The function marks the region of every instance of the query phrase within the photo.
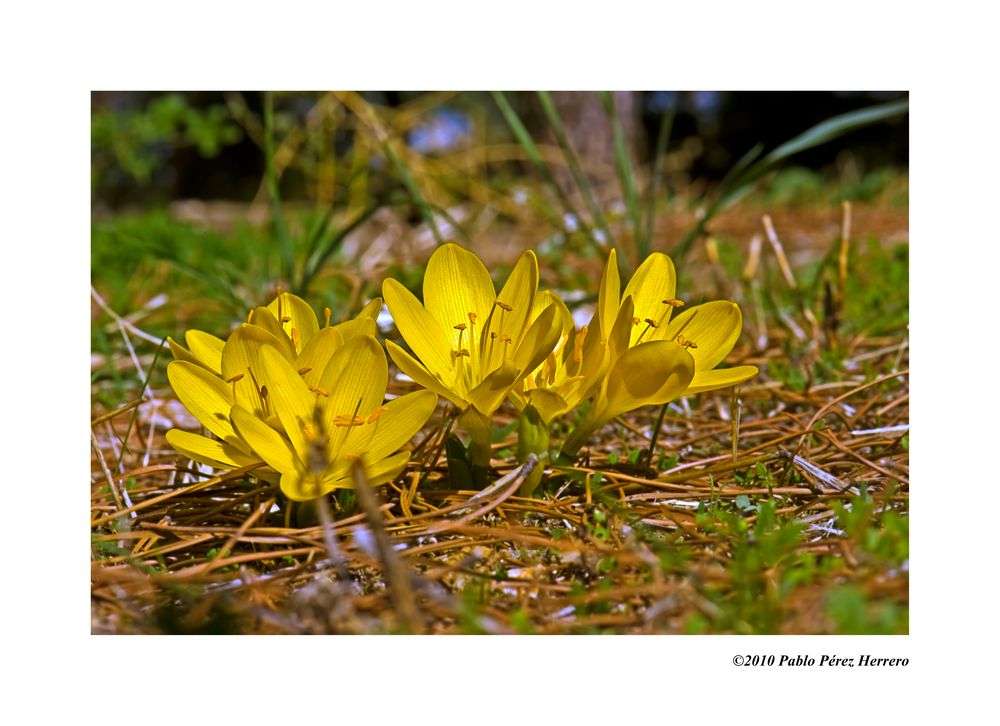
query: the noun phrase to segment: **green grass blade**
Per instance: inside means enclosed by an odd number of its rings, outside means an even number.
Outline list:
[[[323,214],[312,226],[306,240],[302,257],[305,261],[302,272],[302,277],[292,290],[299,294],[303,294],[307,286],[306,279],[307,275],[311,278],[315,273],[315,267],[313,263],[318,254],[319,247],[328,237],[335,213],[345,202],[351,187],[363,170],[354,168],[350,176],[337,192],[332,199]],[[313,270],[312,274],[308,270]]]
[[[371,217],[382,205],[377,203],[373,203],[360,212],[353,220],[343,227],[334,231],[332,226],[327,234],[328,238],[323,243],[321,250],[308,260],[303,275],[301,283],[301,294],[307,294],[309,286],[330,257],[340,248],[345,238]]]
[[[530,134],[503,92],[494,90],[491,94],[508,125],[530,161],[544,181],[557,197],[565,212],[574,216],[590,242],[598,249],[604,248],[594,235],[592,229],[580,215],[562,188],[558,184],[540,153]],[[559,220],[558,228],[564,231],[568,231],[564,220]]]
[[[433,211],[421,191],[414,178],[405,164],[393,148],[387,137],[381,143],[381,147],[386,157],[393,166],[414,203],[429,226],[437,244],[442,246],[445,242],[437,226]]]
[[[820,123],[775,149],[763,159],[762,163],[771,166],[793,155],[836,139],[859,128],[898,117],[908,113],[908,99],[874,106],[839,115]]]
[[[687,233],[672,254],[677,258],[683,257],[713,217],[750,193],[760,179],[786,159],[805,150],[827,143],[865,126],[899,117],[908,113],[908,99],[873,106],[839,115],[818,124],[776,148],[766,156],[752,163],[743,163],[747,158],[757,156],[756,146],[736,164],[746,167],[739,173],[735,174],[731,171],[725,178],[730,181],[721,185],[718,196],[706,209],[704,214]]]
[[[565,131],[561,118],[549,93],[540,90],[537,94],[543,110],[566,160],[567,164],[574,179],[584,198],[592,217],[605,236],[605,244],[609,247],[614,246],[614,241],[600,206],[586,177],[583,173],[577,156]]]
[[[651,182],[647,200],[647,213],[646,228],[641,240],[640,251],[644,250],[643,259],[648,255],[651,248],[655,225],[655,210],[656,200],[662,179],[661,161],[665,156],[671,134],[675,111],[672,105],[662,116],[657,136],[651,171]]]
[[[612,136],[617,168],[634,237],[638,244],[640,237],[640,213],[636,194],[631,162],[629,158],[624,136],[624,132],[611,93],[602,91],[598,94],[612,127]],[[637,248],[640,260],[645,258],[648,249],[644,254],[639,242]]]

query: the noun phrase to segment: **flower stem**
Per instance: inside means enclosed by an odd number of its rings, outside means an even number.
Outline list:
[[[541,458],[548,453],[550,442],[550,433],[548,424],[543,420],[534,406],[528,404],[522,413],[519,425],[518,448],[518,461],[523,464],[527,461],[530,454],[536,454]],[[541,480],[544,470],[543,464],[539,463],[528,475],[522,483],[519,490],[520,496],[531,496]]]
[[[475,408],[471,406],[461,414],[459,422],[469,435],[471,440],[468,451],[474,483],[483,488],[486,484],[490,465],[492,445],[492,423],[490,418],[484,415]]]
[[[647,466],[653,466],[653,458],[655,451],[658,438],[661,430],[664,417],[668,404],[663,404],[661,408],[651,434],[650,443],[646,457],[646,462]]]

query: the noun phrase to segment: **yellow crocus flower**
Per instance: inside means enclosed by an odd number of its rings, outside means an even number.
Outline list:
[[[476,255],[453,243],[435,249],[427,265],[423,287],[423,304],[399,282],[390,278],[383,282],[383,296],[400,333],[413,352],[413,356],[391,341],[387,341],[388,352],[401,371],[419,384],[453,402],[463,413],[461,421],[473,438],[472,454],[474,466],[489,466],[490,418],[513,388],[541,364],[557,343],[561,330],[555,307],[548,307],[532,322],[529,318],[538,285],[537,257],[530,249],[521,255],[501,291],[497,295],[488,270]]]
[[[315,313],[303,300],[288,293],[282,293],[269,305],[251,310],[248,323],[238,326],[225,341],[202,331],[192,330],[185,335],[190,351],[169,340],[175,359],[167,367],[168,378],[178,398],[203,426],[219,439],[214,439],[175,429],[167,433],[167,442],[186,457],[222,469],[265,463],[234,430],[230,417],[232,406],[238,405],[278,430],[282,425],[264,378],[261,351],[266,347],[278,352],[291,364],[308,387],[316,387],[335,352],[342,347],[344,340],[373,335],[381,300],[377,299],[368,304],[357,318],[331,327],[327,313],[326,327],[320,329]],[[254,473],[266,480],[276,482],[279,476],[276,470],[264,465]]]
[[[726,369],[715,369],[735,345],[742,328],[742,318],[738,305],[728,301],[714,301],[693,307],[674,317],[674,311],[685,306],[676,296],[676,275],[670,258],[661,253],[652,253],[639,267],[622,293],[615,253],[612,249],[602,277],[597,308],[586,335],[599,335],[607,347],[606,374],[598,387],[588,416],[563,445],[563,454],[574,456],[589,434],[615,417],[645,405],[662,405],[679,396],[736,385],[758,373],[756,366],[742,366]]]
[[[606,346],[599,334],[589,335],[589,325],[579,329],[575,327],[572,316],[562,299],[554,293],[546,290],[536,296],[531,315],[532,321],[550,306],[555,308],[560,322],[561,335],[554,349],[532,373],[524,378],[522,389],[513,389],[510,399],[521,412],[529,404],[534,407],[543,422],[548,425],[557,417],[574,409],[590,396],[602,380],[607,366]]]
[[[409,458],[409,452],[397,452],[426,422],[434,410],[438,397],[430,391],[416,391],[383,404],[388,378],[386,355],[372,336],[354,336],[334,353],[315,387],[309,387],[285,356],[269,345],[260,349],[261,378],[284,432],[279,432],[238,403],[231,408],[231,421],[240,438],[273,469],[280,473],[280,488],[288,498],[298,501],[313,499],[339,487],[351,487],[351,464],[359,459],[364,463],[369,484],[376,485],[391,481],[403,470]]]

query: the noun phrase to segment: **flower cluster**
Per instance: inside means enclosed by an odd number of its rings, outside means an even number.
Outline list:
[[[300,501],[316,498],[338,487],[351,486],[349,471],[353,461],[360,458],[373,485],[391,481],[404,469],[409,457],[407,452],[394,453],[424,425],[436,406],[437,396],[424,389],[384,403],[389,371],[385,355],[375,336],[375,320],[382,300],[374,301],[354,320],[331,327],[328,312],[322,329],[312,309],[298,297],[283,292],[267,307],[255,308],[225,341],[195,329],[186,334],[187,349],[169,340],[175,359],[167,367],[168,378],[179,399],[215,439],[175,429],[167,433],[168,442],[184,456],[221,469],[257,465],[256,475],[278,484],[288,498]]]
[[[257,308],[225,341],[195,329],[186,334],[187,349],[169,340],[175,358],[167,373],[180,400],[215,438],[172,430],[167,441],[187,457],[222,469],[256,465],[257,476],[277,483],[289,499],[302,500],[318,497],[337,487],[350,486],[351,461],[361,458],[372,484],[390,482],[404,469],[410,454],[399,450],[427,422],[440,396],[453,403],[470,438],[469,460],[482,473],[490,467],[492,416],[506,399],[522,413],[520,455],[547,452],[551,422],[590,401],[587,415],[562,444],[562,457],[573,458],[591,434],[614,418],[642,406],[664,404],[680,396],[735,385],[758,373],[754,365],[717,369],[741,333],[742,318],[737,304],[719,300],[690,307],[676,297],[676,277],[671,259],[661,253],[650,254],[622,290],[615,251],[611,250],[599,287],[596,309],[588,325],[577,328],[565,303],[552,291],[539,291],[538,261],[533,251],[522,253],[499,294],[482,260],[456,244],[444,244],[433,253],[425,271],[422,302],[394,278],[383,283],[385,302],[407,349],[388,339],[386,349],[399,369],[424,389],[384,402],[389,368],[374,323],[383,302],[376,298],[353,320],[331,327],[329,311],[322,329],[312,309],[299,298],[283,292],[269,306]],[[525,490],[530,491],[542,476],[540,467]]]

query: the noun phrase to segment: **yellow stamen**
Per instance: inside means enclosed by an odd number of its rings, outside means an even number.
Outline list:
[[[680,335],[687,326],[694,320],[698,313],[698,309],[695,309],[692,313],[690,318],[688,318],[685,322],[675,334],[671,340],[678,340],[680,337]]]
[[[312,367],[302,367],[304,368],[301,368],[296,372],[300,375],[304,375],[312,370]]]
[[[477,316],[475,312],[469,312],[468,315],[468,319],[469,317],[470,324],[475,324]]]
[[[674,298],[669,299],[665,299],[660,302],[671,307],[677,308],[685,306],[685,302],[681,300]]]
[[[332,315],[332,311],[329,307],[325,307],[324,310],[325,324],[329,328]]]
[[[454,326],[452,327],[457,330],[462,331],[466,330],[467,326],[465,323],[461,323]]]
[[[646,318],[645,321],[647,325],[639,336],[636,340],[636,343],[639,343],[645,335],[651,328],[654,329],[658,327],[657,323],[653,320],[649,318]]]
[[[501,301],[497,300],[496,305],[505,311],[509,312],[513,310],[512,306],[509,305]]]
[[[366,423],[369,424],[373,423],[378,420],[382,413],[386,412],[388,409],[384,407],[379,407],[367,418]]]
[[[280,321],[282,324],[290,322],[292,318],[289,316],[282,316],[281,318],[280,316]],[[280,306],[280,301],[279,303],[279,308]]]
[[[267,402],[267,391],[266,386],[261,386],[254,375],[251,368],[247,367],[247,371],[260,398],[261,403],[261,407],[265,414],[269,412]]]
[[[237,374],[226,380],[226,383],[234,383],[240,380],[245,377],[245,374],[239,373],[241,374]]]
[[[290,332],[290,337],[294,347],[297,349],[300,348],[301,341],[301,337],[298,328],[292,328]]]
[[[308,390],[324,397],[329,397],[329,392],[322,388],[318,387],[309,387]]]

